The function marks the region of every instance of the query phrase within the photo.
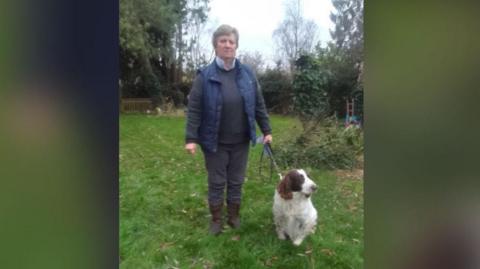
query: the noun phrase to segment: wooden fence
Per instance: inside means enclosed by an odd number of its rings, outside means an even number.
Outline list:
[[[153,110],[153,107],[152,102],[150,98],[122,98],[121,101],[121,112],[147,112],[147,110]]]

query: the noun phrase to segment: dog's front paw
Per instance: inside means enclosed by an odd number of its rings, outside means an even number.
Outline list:
[[[300,239],[297,239],[293,241],[293,243],[295,246],[299,246],[302,242],[304,240]]]

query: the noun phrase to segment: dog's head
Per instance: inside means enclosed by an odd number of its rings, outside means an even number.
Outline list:
[[[283,178],[278,185],[277,189],[279,193],[282,198],[288,200],[293,198],[293,192],[298,192],[304,194],[305,198],[309,198],[310,196],[317,188],[316,184],[307,176],[306,172],[302,169],[295,169],[288,172]]]

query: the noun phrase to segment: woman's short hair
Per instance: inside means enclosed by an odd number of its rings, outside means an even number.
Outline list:
[[[238,47],[239,37],[238,30],[235,28],[229,25],[223,24],[218,27],[213,34],[212,39],[212,44],[215,49],[216,45],[216,42],[219,37],[225,35],[229,35],[233,33],[235,35],[236,45],[237,49]]]

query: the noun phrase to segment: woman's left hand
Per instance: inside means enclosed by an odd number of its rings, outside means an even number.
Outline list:
[[[263,142],[264,144],[268,144],[272,142],[272,135],[269,134],[269,135],[264,136]]]

